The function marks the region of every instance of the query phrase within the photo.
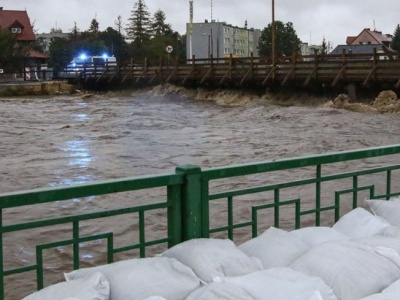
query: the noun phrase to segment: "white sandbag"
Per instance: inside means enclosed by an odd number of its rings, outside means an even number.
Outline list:
[[[392,226],[390,226],[386,228],[381,232],[377,235],[380,236],[395,238],[400,238],[400,227],[390,225]]]
[[[257,272],[241,276],[221,278],[222,282],[217,282],[211,283],[192,293],[186,300],[264,300],[268,299],[279,300],[335,300],[337,299],[331,288],[324,283],[321,278],[310,277],[287,268],[274,268]]]
[[[238,249],[232,241],[227,239],[193,239],[177,245],[169,249],[162,253],[162,256],[175,258],[184,264],[190,267],[199,278],[206,282],[212,282],[214,277],[237,276],[246,274],[264,269],[260,260],[256,258],[247,256],[245,253]]]
[[[271,227],[257,237],[250,240],[238,246],[238,248],[251,257],[256,257],[260,259],[266,269],[276,267],[286,267],[308,250],[309,246],[295,235],[281,229]]]
[[[366,200],[366,202],[371,210],[375,215],[380,217],[384,219],[389,223],[394,226],[399,226],[400,228],[400,199],[398,198],[392,198],[388,201],[384,200]]]
[[[186,300],[257,300],[242,288],[232,283],[226,282],[212,282],[193,292]]]
[[[400,298],[400,280],[398,280],[385,289],[380,293],[369,296],[365,298],[360,299],[363,300],[399,300]]]
[[[387,237],[379,235],[375,235],[377,236],[363,238],[359,239],[355,239],[352,241],[374,248],[381,247],[385,247],[393,249],[400,255],[400,239],[398,238]]]
[[[377,252],[374,248],[350,241],[335,241],[323,243],[312,248],[289,267],[310,276],[316,276],[321,278],[331,287],[338,298],[344,300],[350,300],[359,299],[381,291],[400,278],[400,267],[384,254],[394,255],[394,251],[382,252]]]
[[[67,280],[73,280],[90,276],[95,272],[101,272],[108,280],[110,284],[110,298],[113,300],[141,300],[153,296],[159,296],[168,299],[185,299],[188,295],[201,286],[200,279],[195,275],[191,269],[175,259],[166,257],[157,257],[153,258],[131,259],[97,267],[76,270],[65,275]]]
[[[290,233],[295,236],[299,238],[309,246],[307,247],[313,247],[321,243],[330,241],[350,239],[350,237],[330,227],[324,227],[307,227],[291,231]]]
[[[110,295],[110,287],[109,283],[106,278],[102,273],[98,272],[94,272],[92,275],[87,277],[60,283],[49,286],[26,297],[22,300],[48,300],[52,299],[65,300],[69,299],[84,300],[108,300]]]
[[[253,273],[242,276],[226,278],[225,281],[236,285],[247,291],[254,299],[261,300],[269,299],[280,300],[285,300],[289,299],[294,300],[307,300],[319,298],[322,300],[335,300],[337,299],[331,288],[321,279],[316,277],[310,277],[288,268],[274,268],[267,270]]]
[[[355,238],[359,238],[371,236],[379,234],[385,230],[385,229],[391,225],[388,222],[381,218],[372,214],[363,208],[359,207],[351,211],[343,216],[334,224],[332,228],[350,237]]]

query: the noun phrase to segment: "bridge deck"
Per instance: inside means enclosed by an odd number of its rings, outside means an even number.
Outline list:
[[[262,86],[276,85],[287,86],[293,85],[306,87],[315,84],[322,84],[333,87],[343,84],[354,83],[366,87],[376,83],[385,83],[396,89],[400,87],[400,55],[379,54],[375,53],[364,55],[344,54],[340,56],[329,55],[323,56],[296,56],[277,59],[275,64],[271,64],[271,59],[257,57],[239,58],[199,59],[194,59],[181,63],[166,64],[162,61],[152,64],[146,59],[143,65],[121,64],[117,69],[107,70],[85,70],[80,73],[70,74],[66,77],[92,87],[120,84],[147,84],[172,83],[180,85],[213,85],[222,86],[226,85],[243,86],[251,85]]]

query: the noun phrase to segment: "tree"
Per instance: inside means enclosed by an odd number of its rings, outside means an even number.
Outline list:
[[[77,27],[77,23],[75,22],[74,21],[74,26],[71,30],[70,35],[72,37],[77,37],[80,31],[81,30]]]
[[[323,39],[321,46],[320,52],[319,54],[323,56],[327,55],[329,50],[328,49],[328,43],[327,45],[326,40],[324,36]]]
[[[155,37],[164,35],[171,35],[172,33],[171,25],[165,23],[166,17],[164,12],[160,10],[156,10],[158,11],[154,14],[153,19],[151,25],[152,36]]]
[[[301,42],[296,33],[291,22],[285,24],[280,21],[275,21],[275,56],[289,56],[295,53],[300,53],[301,49]],[[259,52],[260,56],[268,56],[272,55],[272,26],[270,23],[262,32],[259,41]]]
[[[396,28],[392,39],[391,46],[392,49],[398,52],[400,52],[400,25],[398,24]]]
[[[24,60],[29,52],[28,46],[23,44],[17,43],[16,36],[7,29],[0,28],[0,68],[6,70],[6,72],[12,72],[18,70],[22,70],[24,62]]]
[[[135,44],[140,45],[150,40],[150,25],[151,27],[150,18],[150,14],[144,0],[139,0],[134,4],[134,9],[131,13],[131,18],[129,18],[130,23],[127,30],[128,37],[134,40]]]
[[[117,60],[121,60],[126,58],[128,57],[127,44],[123,36],[116,30],[110,27],[109,27],[104,31],[99,33],[98,37],[103,41],[108,50],[108,53],[112,55],[116,56]]]
[[[53,67],[55,71],[62,71],[65,66],[69,63],[71,59],[74,55],[70,40],[67,38],[56,37],[54,38],[53,38],[52,42],[49,47],[49,54],[50,58],[49,61],[49,65]]]
[[[58,28],[51,27],[53,28],[50,29],[50,33],[54,34],[58,33],[62,33],[62,29]]]
[[[96,34],[97,32],[98,34],[99,28],[99,23],[96,19],[95,17],[94,19],[92,19],[90,26],[88,31]]]
[[[115,27],[115,29],[122,37],[123,35],[124,28],[123,30],[124,25],[122,19],[122,18],[120,15],[117,17],[117,21],[116,19],[114,23]]]

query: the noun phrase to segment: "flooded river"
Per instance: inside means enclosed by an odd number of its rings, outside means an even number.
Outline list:
[[[400,124],[398,115],[362,113],[324,107],[311,100],[303,104],[294,99],[290,105],[279,105],[269,97],[262,97],[226,94],[195,96],[188,94],[160,94],[154,91],[140,94],[109,94],[84,97],[80,95],[68,96],[10,98],[0,99],[0,192],[9,192],[34,188],[76,184],[139,175],[173,172],[176,166],[189,163],[198,165],[204,168],[312,154],[395,144],[400,143]],[[27,249],[27,237],[10,238],[5,247],[15,247],[8,256],[22,263],[34,261],[34,249]],[[80,202],[82,211],[93,206],[93,198]],[[13,212],[12,218],[25,218],[25,210]],[[56,274],[63,266],[59,261],[50,267]],[[9,294],[7,299],[18,299],[25,291]],[[43,208],[43,215],[51,214],[57,207]],[[54,231],[43,231],[43,235],[54,236]],[[59,207],[65,209],[76,204],[72,202]],[[14,281],[19,286],[27,278]],[[63,250],[58,249],[57,253],[63,255]],[[205,98],[214,100],[205,102]]]

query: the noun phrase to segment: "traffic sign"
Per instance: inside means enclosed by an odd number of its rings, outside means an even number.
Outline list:
[[[4,70],[2,69],[0,69],[0,74],[3,74],[4,72]]]
[[[172,53],[173,51],[173,47],[170,45],[169,44],[166,48],[166,52],[168,53]]]

